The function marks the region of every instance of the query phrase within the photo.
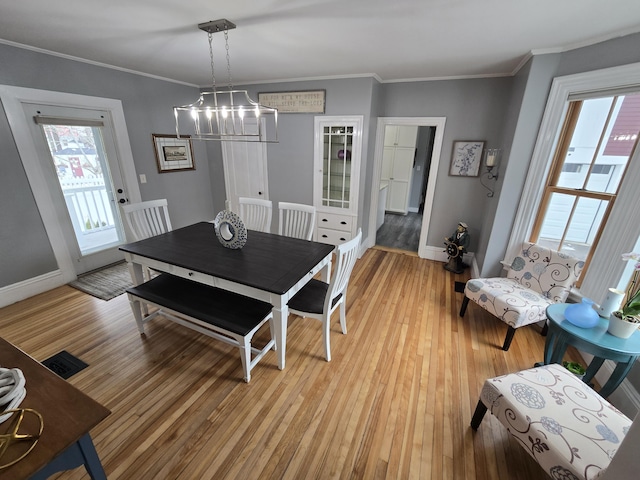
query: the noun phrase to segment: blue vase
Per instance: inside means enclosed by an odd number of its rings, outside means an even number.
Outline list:
[[[591,299],[584,297],[581,303],[571,304],[565,310],[564,315],[567,321],[579,327],[585,328],[589,328],[593,327],[599,323],[599,316],[593,307],[594,302]]]

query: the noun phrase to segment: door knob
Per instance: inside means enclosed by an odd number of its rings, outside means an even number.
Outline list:
[[[119,203],[123,204],[127,202],[126,201],[124,198],[120,198],[122,199],[119,199]]]
[[[119,188],[118,190],[117,188],[117,193],[121,194],[123,193],[123,189]]]

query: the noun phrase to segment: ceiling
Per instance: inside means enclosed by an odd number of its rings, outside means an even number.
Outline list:
[[[199,86],[212,85],[207,34],[196,27],[200,23],[225,18],[238,26],[229,32],[229,49],[233,84],[374,75],[384,82],[425,79],[464,78],[512,75],[532,53],[560,52],[640,31],[640,0],[357,0],[111,0],[104,2],[81,0],[22,0],[1,2],[0,11],[0,42],[40,49],[70,57]],[[213,35],[217,85],[228,83],[223,33]]]

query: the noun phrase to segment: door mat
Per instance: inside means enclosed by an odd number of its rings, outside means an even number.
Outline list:
[[[454,288],[455,292],[458,293],[464,293],[466,282],[463,282],[455,281]]]
[[[120,262],[87,273],[79,276],[76,280],[69,283],[70,286],[103,300],[109,300],[124,293],[126,289],[133,286],[126,262]]]
[[[65,350],[64,350],[41,362],[45,366],[62,378],[67,379],[79,372],[88,366],[85,362],[74,356]]]

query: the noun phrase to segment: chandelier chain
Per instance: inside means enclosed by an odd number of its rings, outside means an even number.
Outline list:
[[[212,36],[213,38],[212,32],[208,32],[209,47],[210,59],[211,74],[212,80],[212,90],[215,91],[216,89],[215,71],[214,64],[214,60],[212,42]]]
[[[224,33],[225,40],[226,58],[227,62],[228,80],[228,84],[229,90],[233,90],[233,86],[231,73],[230,58],[229,50],[228,35],[228,30],[229,29],[225,28]]]

